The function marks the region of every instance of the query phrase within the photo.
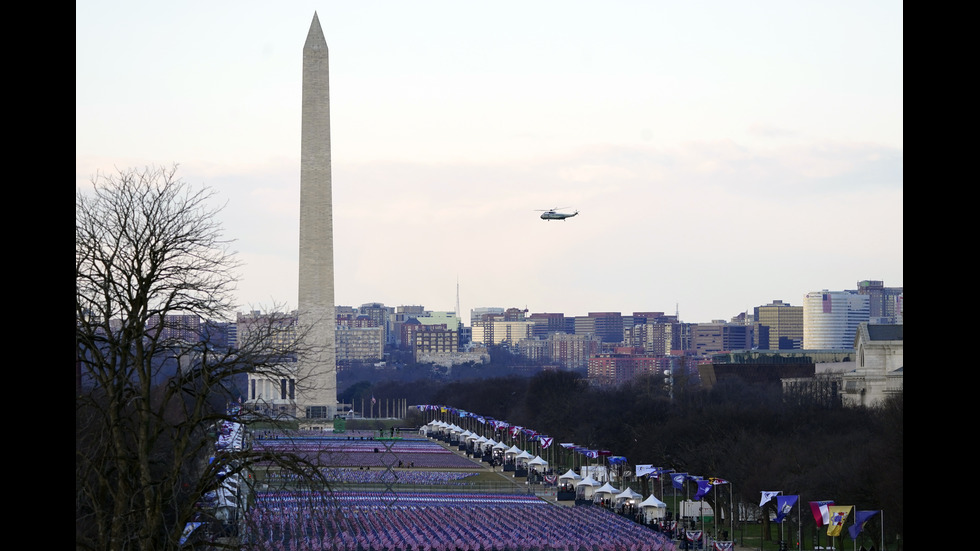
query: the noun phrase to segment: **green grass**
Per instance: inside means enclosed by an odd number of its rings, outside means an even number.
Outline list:
[[[729,533],[729,540],[735,541],[738,547],[766,551],[779,551],[780,530],[778,524],[771,524],[771,539],[763,539],[763,525],[759,523],[748,523],[740,524],[736,523],[734,527],[734,534]],[[798,536],[795,524],[792,529],[788,523],[784,529],[783,536],[787,541],[787,551],[811,551],[814,547],[814,527],[804,525],[802,550],[797,544]],[[836,538],[834,542],[834,549],[841,551],[852,551],[855,547],[855,543],[846,532],[846,527],[844,534]],[[862,531],[857,540],[856,545],[858,549],[863,545],[866,549],[874,545],[877,550],[880,546],[877,536]],[[819,546],[830,547],[831,539],[826,534],[826,526],[819,529]],[[715,527],[713,521],[706,521],[703,525],[698,521],[696,529],[702,529],[708,535],[714,535]],[[722,530],[732,531],[730,525],[721,520],[718,529],[718,538],[722,537]]]

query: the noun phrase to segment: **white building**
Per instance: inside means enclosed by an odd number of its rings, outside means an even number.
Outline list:
[[[863,323],[858,328],[853,344],[857,357],[855,370],[842,374],[841,396],[845,405],[873,406],[892,395],[903,391],[903,325],[882,325]]]
[[[849,349],[853,347],[858,325],[863,322],[868,322],[870,317],[870,303],[868,295],[860,295],[853,291],[824,291],[806,293],[804,300],[804,325],[803,348],[809,350],[832,349]]]

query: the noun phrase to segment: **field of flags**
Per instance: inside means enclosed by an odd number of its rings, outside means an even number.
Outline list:
[[[564,507],[550,504],[531,495],[469,494],[418,492],[400,494],[394,505],[384,505],[381,494],[368,492],[345,492],[315,497],[305,493],[276,492],[261,495],[249,513],[252,532],[248,542],[249,547],[279,551],[308,551],[327,550],[352,551],[387,550],[462,551],[675,551],[676,546],[661,534],[597,507]]]
[[[530,491],[530,482],[575,489],[594,473],[623,472],[630,462],[623,456],[566,442],[553,447],[554,439],[537,431],[443,406],[416,406],[433,418],[418,434],[375,439],[373,433],[318,433],[300,431],[255,435],[250,444],[256,451],[300,455],[315,462],[330,485],[325,491],[312,489],[297,475],[274,469],[264,473],[263,481],[250,496],[235,476],[224,477],[224,485],[207,497],[218,517],[238,515],[241,529],[238,534],[242,549],[293,551],[471,550],[476,551],[675,551],[685,549],[734,550],[734,542],[717,539],[718,524],[713,535],[662,516],[668,506],[651,495],[646,501],[628,487],[621,491],[608,484],[595,490],[590,499],[598,506],[559,506],[543,500]],[[759,509],[776,511],[771,521],[778,525],[780,544],[803,550],[802,521],[806,502],[818,529],[826,528],[828,548],[843,549],[845,536],[855,541],[875,516],[884,527],[881,510],[861,510],[829,500],[802,502],[799,495],[784,495],[782,491],[763,491]],[[550,476],[528,476],[528,492],[470,487],[467,479],[486,469],[479,462],[520,451],[524,470],[546,469]],[[695,502],[714,490],[716,507],[718,487],[733,487],[727,479],[703,477],[646,464],[632,465],[637,477],[647,476],[689,493],[696,486]],[[548,461],[519,449],[517,444],[557,459],[556,449],[572,454],[574,466],[581,464],[584,478],[570,470],[560,477],[550,469]],[[230,421],[219,426],[215,451],[242,449],[243,427]],[[471,460],[428,438],[457,442],[466,434]],[[189,522],[185,531],[185,539],[203,523]],[[798,534],[783,533],[786,520],[797,527]],[[442,420],[466,420],[472,431]],[[723,510],[719,518],[730,518],[733,536],[735,515]],[[565,454],[558,463],[568,466],[569,457]],[[501,442],[477,434],[500,436]],[[877,540],[883,549],[883,533]]]
[[[248,509],[243,543],[246,548],[279,551],[315,551],[326,550],[353,551],[410,550],[442,551],[457,550],[484,551],[554,550],[581,551],[676,551],[676,546],[667,536],[600,507],[561,507],[527,493],[480,493],[446,490],[446,482],[464,484],[470,473],[437,469],[479,469],[483,466],[421,436],[398,437],[385,443],[403,467],[414,464],[415,469],[393,471],[374,467],[390,461],[378,440],[356,436],[306,434],[288,438],[256,438],[255,445],[258,449],[297,452],[322,460],[327,478],[343,484],[328,492],[281,489],[290,475],[274,474],[265,480],[278,489],[256,492],[254,504]],[[358,484],[386,482],[396,491],[394,495],[383,492],[350,490]],[[398,489],[399,482],[411,480],[412,491]],[[431,483],[432,491],[417,490]]]

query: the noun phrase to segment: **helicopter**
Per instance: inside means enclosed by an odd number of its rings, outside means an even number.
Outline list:
[[[540,218],[544,220],[564,220],[568,218],[576,216],[578,213],[577,209],[574,213],[567,213],[557,212],[562,208],[568,208],[566,207],[556,207],[549,209],[538,209],[539,212],[542,212]]]

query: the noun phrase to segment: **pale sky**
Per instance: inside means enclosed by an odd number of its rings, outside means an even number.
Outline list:
[[[149,3],[96,1],[76,2],[76,187],[86,185],[96,173],[121,168],[179,164],[178,175],[195,186],[211,186],[227,204],[222,221],[244,264],[237,294],[243,311],[278,304],[296,308],[298,274],[300,107],[303,45],[316,11],[329,46],[336,303],[352,307],[371,302],[454,311],[459,287],[460,315],[468,325],[471,308],[489,306],[580,315],[598,311],[678,311],[686,323],[725,319],[776,299],[800,306],[807,291],[855,289],[858,280],[877,279],[889,286],[903,286],[903,4],[895,1],[510,2],[187,2]],[[580,215],[564,222],[542,221],[536,209],[580,210]]]

